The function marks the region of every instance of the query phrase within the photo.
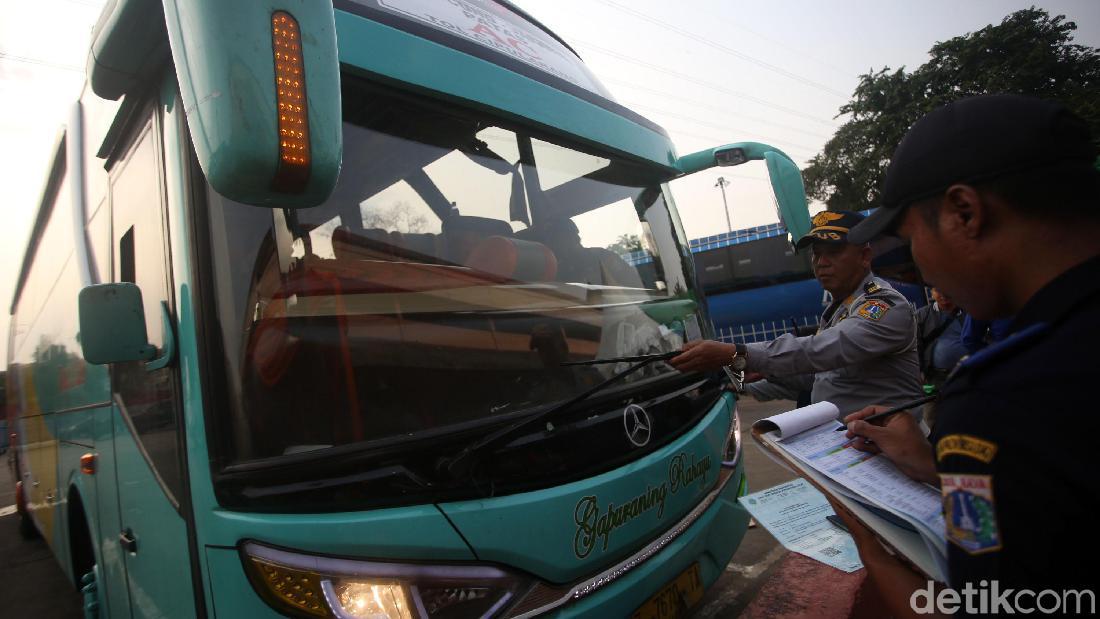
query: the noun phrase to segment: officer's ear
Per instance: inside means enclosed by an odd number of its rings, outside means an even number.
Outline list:
[[[963,184],[950,186],[945,192],[939,209],[938,228],[940,232],[957,236],[968,239],[975,239],[987,230],[989,219],[989,205],[983,198],[982,194],[972,186]]]
[[[873,253],[872,247],[870,243],[865,243],[860,248],[860,252],[861,264],[863,268],[868,270],[871,269]]]

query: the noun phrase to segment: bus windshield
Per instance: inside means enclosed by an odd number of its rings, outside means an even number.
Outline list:
[[[563,366],[561,362],[674,351],[699,324],[682,235],[675,230],[663,186],[667,172],[561,143],[495,119],[441,108],[417,98],[388,92],[344,76],[344,156],[338,187],[322,206],[299,210],[258,208],[232,202],[209,190],[207,199],[218,339],[224,357],[226,402],[219,407],[229,464],[293,455],[366,442],[411,440],[450,434],[544,410],[607,378],[622,365]],[[619,390],[678,374],[663,361],[626,380]],[[658,308],[689,307],[673,321]]]

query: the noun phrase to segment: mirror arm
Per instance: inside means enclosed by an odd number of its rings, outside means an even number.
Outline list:
[[[164,341],[163,354],[159,357],[145,363],[145,369],[150,372],[167,367],[174,359],[176,355],[176,341],[173,326],[167,301],[160,301],[164,334]],[[155,355],[156,350],[154,346],[150,345],[152,355]]]

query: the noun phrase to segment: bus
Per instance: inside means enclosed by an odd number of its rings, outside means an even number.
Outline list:
[[[797,252],[786,237],[786,231],[780,222],[690,240],[689,247],[692,252],[699,282],[706,295],[709,314],[713,320],[717,339],[729,342],[743,343],[767,341],[785,333],[813,332],[823,309],[824,291],[813,275],[808,252]]]
[[[567,44],[523,11],[503,0],[250,0],[118,0],[107,4],[93,32],[85,88],[60,132],[11,305],[7,385],[16,438],[18,509],[29,533],[42,535],[93,616],[526,617],[539,615],[671,617],[683,614],[722,573],[750,520],[736,499],[747,490],[735,396],[724,374],[677,373],[664,360],[686,340],[714,335],[668,182],[712,167],[764,161],[784,223],[795,235],[810,227],[801,177],[790,157],[764,143],[736,142],[680,156],[662,128],[617,103]],[[650,261],[638,269],[608,247],[621,235],[637,235]]]

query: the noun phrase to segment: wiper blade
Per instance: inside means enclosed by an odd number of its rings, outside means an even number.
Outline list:
[[[563,362],[559,365],[565,366],[588,365],[627,362],[635,362],[651,360],[667,360],[679,355],[683,351],[672,351],[670,352],[646,355],[607,358],[603,358],[583,361],[577,361]]]
[[[656,361],[669,358],[680,353],[664,353],[656,355],[643,355],[640,361],[617,373],[597,385],[550,409],[532,415],[518,421],[468,445],[453,458],[444,460],[439,464],[454,478],[463,477],[471,471],[474,463],[473,459],[476,454],[512,436],[518,431],[537,422],[548,419],[570,409],[576,404],[597,393],[637,371]],[[596,361],[609,362],[613,360],[605,359]]]
[[[402,465],[394,465],[380,467],[347,475],[316,480],[311,480],[264,486],[246,486],[242,491],[242,495],[248,498],[259,498],[297,493],[352,484],[358,484],[377,481],[389,478],[399,478],[410,482],[417,487],[425,489],[433,487],[432,483]]]

